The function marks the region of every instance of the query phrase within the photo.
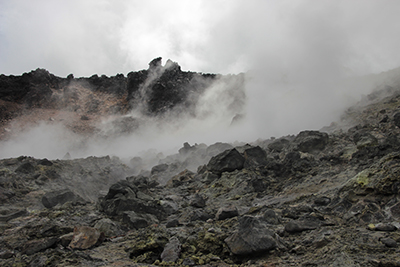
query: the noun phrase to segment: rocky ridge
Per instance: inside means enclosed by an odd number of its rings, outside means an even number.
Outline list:
[[[399,246],[400,238],[400,140],[400,86],[382,88],[367,96],[357,105],[347,110],[339,121],[318,131],[306,130],[296,135],[257,141],[250,144],[236,144],[218,143],[211,145],[186,143],[175,155],[159,158],[150,165],[137,156],[126,163],[115,157],[55,160],[37,159],[24,156],[0,160],[0,265],[5,266],[370,266],[400,266]]]
[[[6,140],[20,131],[42,121],[49,124],[61,123],[74,133],[93,137],[95,135],[104,136],[121,135],[131,133],[141,127],[147,119],[168,120],[171,116],[175,121],[180,117],[190,116],[195,118],[198,114],[196,109],[199,99],[215,85],[220,83],[225,90],[219,92],[219,97],[227,102],[227,112],[232,120],[234,116],[243,112],[245,98],[244,87],[244,74],[234,75],[227,75],[207,74],[188,71],[182,71],[180,66],[169,59],[163,67],[161,57],[151,61],[147,70],[129,72],[126,77],[122,73],[109,77],[105,75],[75,78],[73,74],[63,78],[54,75],[44,69],[37,69],[19,76],[0,74],[0,140]],[[100,124],[103,120],[108,120],[108,127],[113,131],[105,131]]]

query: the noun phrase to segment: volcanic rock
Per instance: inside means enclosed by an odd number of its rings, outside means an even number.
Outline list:
[[[70,244],[69,245],[70,248],[75,249],[87,249],[94,246],[95,245],[99,242],[101,241],[101,234],[99,230],[98,229],[85,226],[81,226],[79,227],[75,227],[74,230],[74,234]]]
[[[46,193],[42,198],[42,202],[45,207],[48,208],[52,208],[57,205],[61,205],[67,202],[84,202],[84,200],[80,197],[68,189],[63,189],[65,190],[54,191]]]
[[[275,240],[273,237],[274,233],[270,230],[261,222],[257,218],[250,216],[244,216],[239,221],[239,227],[238,231],[226,239],[225,240],[230,249],[234,254],[239,255],[243,255],[256,254],[274,249],[277,245]]]
[[[235,149],[227,150],[217,155],[211,158],[211,159],[207,165],[207,169],[212,172],[216,174],[221,175],[222,172],[231,172],[235,170],[239,170],[243,168],[245,160],[245,158],[234,148]]]

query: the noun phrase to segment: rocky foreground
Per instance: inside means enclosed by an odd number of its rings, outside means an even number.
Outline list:
[[[302,131],[298,135],[258,141],[251,144],[236,145],[221,143],[210,145],[185,143],[177,154],[162,158],[152,165],[137,156],[126,163],[115,157],[57,160],[37,159],[24,156],[0,160],[0,266],[364,266],[400,266],[400,88],[388,88],[370,95],[360,104],[346,111],[341,120],[319,131]]]

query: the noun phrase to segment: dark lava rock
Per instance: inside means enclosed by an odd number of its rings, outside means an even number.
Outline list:
[[[379,240],[388,247],[395,248],[399,245],[397,243],[394,239],[390,238],[383,238]]]
[[[123,215],[124,212],[129,211],[133,211],[140,215],[145,214],[150,214],[154,215],[159,219],[165,218],[166,212],[161,204],[151,196],[147,195],[140,191],[138,187],[131,183],[126,180],[121,180],[111,186],[107,195],[99,201],[99,206],[100,210],[111,216]]]
[[[262,166],[266,165],[267,163],[267,155],[265,150],[258,146],[244,150],[244,156],[245,160],[244,167],[247,168]]]
[[[50,237],[48,238],[36,239],[26,242],[23,247],[22,252],[24,254],[31,255],[41,251],[45,250],[54,246],[55,246],[58,240],[58,238],[54,237]]]
[[[400,112],[398,112],[394,114],[393,117],[394,124],[398,127],[400,127]]]
[[[223,220],[234,217],[238,216],[239,214],[237,207],[233,205],[229,205],[231,206],[222,207],[217,211],[216,216],[215,215],[216,220]]]
[[[331,201],[332,200],[328,197],[319,197],[314,200],[314,204],[318,206],[324,206],[328,205]]]
[[[61,190],[49,192],[45,194],[42,198],[42,204],[47,208],[51,208],[59,204],[63,204],[67,202],[80,202],[84,203],[84,200],[79,196],[74,193],[68,189],[63,189],[65,190]]]
[[[320,224],[314,221],[310,221],[306,220],[303,221],[299,220],[297,221],[292,221],[286,224],[285,227],[285,231],[289,233],[295,233],[304,231],[308,230],[312,230],[317,229],[320,225]]]
[[[215,216],[213,216],[203,210],[199,209],[197,209],[192,211],[191,211],[189,215],[189,220],[193,222],[194,221],[208,221],[206,220],[211,219]]]
[[[216,156],[212,157],[208,164],[207,165],[207,169],[212,172],[219,175],[223,172],[231,172],[235,170],[240,170],[242,169],[244,165],[245,159],[236,149],[231,149],[221,153]]]
[[[247,255],[256,254],[268,251],[273,249],[278,245],[273,237],[274,233],[270,230],[258,219],[254,217],[250,216],[245,216],[239,219],[239,228],[237,232],[225,239],[225,241],[233,254],[238,255]]]
[[[397,229],[397,227],[389,223],[379,223],[375,225],[374,230],[379,231],[388,231],[386,232],[396,231]]]
[[[320,151],[324,149],[328,143],[329,139],[329,137],[327,133],[325,133],[317,131],[303,131],[298,134],[294,140],[294,142],[297,146],[297,149],[302,152],[307,152]]]
[[[197,208],[202,208],[206,206],[206,201],[201,195],[197,194],[196,194],[191,198],[190,205]]]

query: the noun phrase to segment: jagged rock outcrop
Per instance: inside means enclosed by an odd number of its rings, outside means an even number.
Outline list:
[[[175,118],[190,116],[194,117],[198,116],[196,109],[200,97],[215,84],[223,86],[225,90],[220,90],[216,96],[224,100],[230,116],[229,121],[238,113],[243,111],[245,100],[244,85],[245,81],[244,74],[234,75],[223,75],[199,73],[188,71],[182,71],[178,64],[169,60],[162,66],[161,57],[149,62],[149,69],[127,73],[126,78],[122,73],[114,76],[99,75],[95,74],[88,78],[84,77],[76,78],[71,74],[64,78],[58,77],[43,69],[37,69],[19,76],[9,75],[0,75],[0,140],[9,135],[3,128],[9,128],[13,120],[25,115],[27,110],[39,109],[36,113],[41,115],[29,117],[33,122],[54,120],[51,114],[56,110],[66,112],[69,116],[64,116],[58,121],[63,121],[65,125],[75,132],[89,134],[99,133],[104,136],[132,133],[139,128],[143,121],[140,117],[168,117],[171,112]],[[115,115],[108,126],[96,130],[100,120],[109,115]],[[138,117],[131,117],[132,110],[141,115]],[[66,121],[78,116],[80,120]],[[125,117],[117,116],[130,115]]]

